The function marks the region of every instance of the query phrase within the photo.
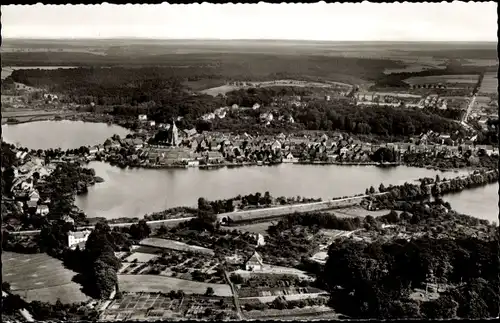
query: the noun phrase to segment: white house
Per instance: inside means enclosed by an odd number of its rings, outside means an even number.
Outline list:
[[[44,216],[48,214],[49,212],[49,207],[46,205],[38,205],[36,210],[36,214],[39,215]]]
[[[29,195],[29,200],[34,202],[38,202],[38,201],[40,198],[40,196],[37,190],[33,190]]]
[[[67,223],[69,223],[74,224],[75,222],[73,218],[68,215],[66,215],[62,217],[63,218],[61,219]]]
[[[149,124],[151,127],[155,127],[156,124],[155,121],[150,121]]]
[[[138,120],[141,121],[147,121],[147,115],[142,114],[138,116]]]
[[[256,236],[257,244],[256,242],[256,247],[260,246],[264,246],[265,244],[265,239],[263,235],[259,233],[259,234],[254,235]]]
[[[281,149],[282,147],[282,145],[280,141],[279,140],[275,140],[271,145],[271,149],[275,152]]]
[[[245,270],[249,271],[262,270],[264,266],[261,256],[255,251],[251,257],[245,262]]]
[[[261,122],[269,124],[274,118],[272,113],[262,113],[260,116],[260,118]]]
[[[260,104],[256,103],[255,103],[252,108],[254,110],[256,110],[260,108]]]
[[[292,153],[290,152],[286,154],[282,161],[285,163],[293,163],[298,161],[298,159],[294,157]]]
[[[89,154],[91,155],[95,155],[98,151],[99,153],[99,148],[96,146],[91,147],[89,149]]]
[[[84,244],[87,240],[91,232],[90,230],[86,230],[82,231],[78,231],[74,232],[72,231],[68,232],[68,245],[71,249],[75,249],[77,245],[84,245]]]

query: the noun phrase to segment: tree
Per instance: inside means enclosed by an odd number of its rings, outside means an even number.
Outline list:
[[[386,191],[386,189],[384,185],[383,184],[382,182],[379,187],[379,192],[382,193]]]
[[[372,194],[376,193],[375,192],[375,190],[373,186],[372,185],[369,189],[369,193]]]
[[[205,296],[213,296],[214,294],[214,289],[212,287],[208,287],[205,293]]]

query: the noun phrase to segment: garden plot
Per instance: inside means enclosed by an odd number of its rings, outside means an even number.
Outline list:
[[[263,310],[256,310],[245,312],[245,317],[249,319],[263,319],[270,318],[278,320],[303,320],[307,318],[313,319],[326,318],[334,319],[337,315],[331,307],[325,306],[315,306],[313,307],[309,307],[299,308],[280,310],[273,309]]]
[[[218,261],[212,257],[204,254],[199,254],[194,257],[182,252],[171,250],[166,250],[163,254],[158,256],[150,261],[139,266],[135,264],[136,269],[132,269],[132,264],[119,273],[126,274],[160,275],[164,276],[210,283],[224,283],[225,280],[223,272]]]
[[[232,294],[230,286],[226,284],[215,284],[191,281],[170,277],[154,275],[125,275],[119,274],[118,278],[120,289],[125,292],[131,292],[135,293],[142,292],[158,292],[167,293],[170,291],[182,290],[186,293],[193,294],[204,294],[209,286],[214,289],[214,295],[230,297]]]
[[[214,251],[210,249],[202,247],[191,245],[186,244],[178,241],[159,238],[146,238],[140,242],[140,245],[158,248],[175,250],[187,252],[194,252],[207,254],[214,255]]]
[[[81,286],[73,282],[72,280],[76,273],[65,268],[60,260],[51,257],[46,254],[21,254],[9,252],[2,252],[2,281],[10,283],[12,292],[19,295],[29,301],[37,300],[54,303],[59,299],[64,303],[72,303],[85,301],[89,299],[86,295],[81,292]]]
[[[314,287],[291,287],[279,287],[275,288],[261,287],[256,288],[252,287],[247,287],[238,289],[238,295],[240,299],[258,299],[262,302],[272,302],[275,298],[279,296],[283,296],[287,299],[294,300],[298,299],[311,298],[315,298],[322,295],[328,294],[324,291]]]

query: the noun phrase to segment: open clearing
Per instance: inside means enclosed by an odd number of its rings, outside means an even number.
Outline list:
[[[240,231],[253,233],[257,234],[261,234],[264,236],[268,236],[267,229],[277,221],[272,221],[274,222],[263,222],[245,225],[236,226],[224,227],[225,230],[231,231],[235,229]]]
[[[461,64],[464,66],[478,66],[483,67],[494,66],[498,66],[498,60],[494,59],[466,59],[466,63]]]
[[[212,287],[216,296],[224,296],[228,297],[233,295],[230,286],[225,284],[215,284],[191,281],[169,277],[153,275],[118,275],[120,290],[126,292],[132,292],[136,293],[141,292],[158,292],[167,293],[170,291],[182,290],[186,293],[195,294],[204,294],[208,287]]]
[[[10,283],[12,292],[26,298],[27,301],[37,300],[55,303],[58,298],[64,303],[82,302],[90,298],[81,292],[81,286],[73,282],[72,279],[76,273],[65,268],[59,260],[51,257],[46,254],[21,254],[9,252],[2,252],[2,275],[3,281]]]
[[[132,262],[135,260],[140,263],[145,263],[149,261],[158,257],[158,255],[156,255],[148,253],[134,252],[134,253],[127,257],[124,261],[128,262]]]
[[[387,214],[391,211],[387,210],[383,210],[371,211],[365,209],[361,207],[350,207],[348,208],[340,209],[329,211],[326,212],[331,213],[339,217],[365,217],[369,215],[373,216],[374,217],[382,216]]]
[[[345,88],[346,91],[352,88],[352,85],[345,83],[340,82],[328,81],[324,83],[316,82],[303,81],[293,80],[276,80],[274,81],[269,81],[257,82],[253,81],[245,82],[241,85],[228,84],[216,87],[211,88],[201,91],[201,92],[209,95],[216,96],[219,94],[225,95],[227,93],[234,90],[243,89],[253,87],[273,87],[282,86],[305,87],[332,88]]]
[[[211,88],[201,91],[201,93],[207,94],[215,97],[216,96],[220,94],[223,95],[231,91],[236,90],[240,88],[239,86],[227,85],[228,84],[220,86],[212,88]]]
[[[158,248],[168,249],[189,252],[187,251],[195,252],[206,253],[204,254],[214,255],[213,250],[206,248],[198,246],[189,245],[181,242],[172,240],[157,238],[146,238],[140,242],[140,245]]]
[[[473,84],[478,82],[479,75],[438,75],[434,76],[411,77],[403,81],[411,85],[424,84],[447,83],[460,83]]]

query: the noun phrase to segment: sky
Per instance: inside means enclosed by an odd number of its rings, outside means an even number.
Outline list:
[[[9,38],[122,38],[187,39],[278,39],[340,41],[497,41],[497,6],[496,2],[478,3],[457,1],[452,3],[397,3],[379,4],[366,2],[353,4],[333,4],[322,2],[315,4],[208,4],[170,5],[165,3],[158,5],[114,5],[110,4],[94,5],[45,5],[41,4],[25,6],[17,5],[1,6],[2,37]]]

